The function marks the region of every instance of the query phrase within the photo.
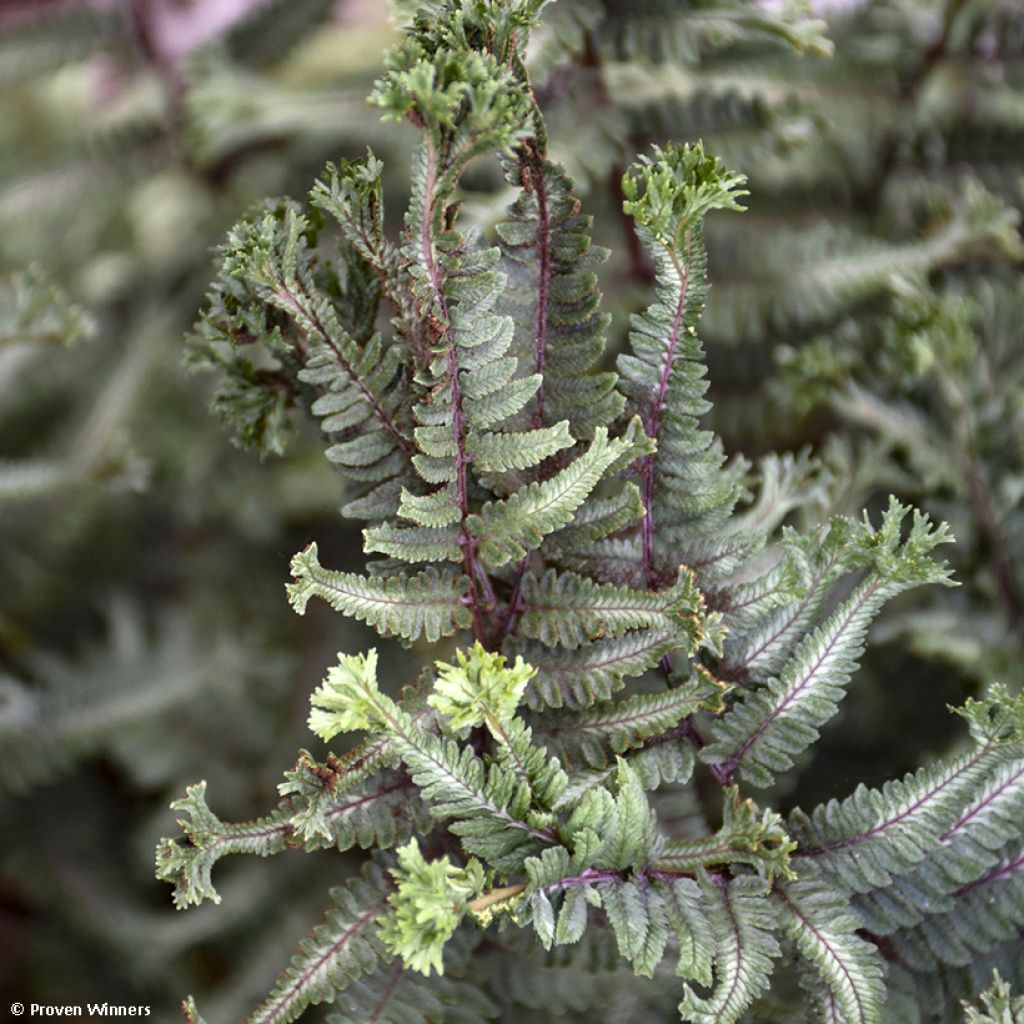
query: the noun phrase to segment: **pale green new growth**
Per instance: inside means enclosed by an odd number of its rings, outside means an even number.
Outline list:
[[[477,642],[467,656],[462,650],[456,652],[457,665],[437,662],[438,677],[428,703],[448,718],[451,727],[456,730],[487,723],[498,731],[511,719],[522,700],[528,682],[537,672],[518,656],[513,667],[507,669],[505,656],[488,652]]]
[[[377,651],[371,649],[366,655],[350,656],[339,654],[339,663],[329,671],[322,685],[312,696],[313,709],[308,722],[310,730],[327,742],[339,733],[368,729],[373,723],[373,695],[377,695]]]
[[[705,215],[714,209],[742,210],[736,199],[749,193],[739,187],[746,182],[745,176],[725,169],[717,158],[704,152],[703,145],[691,146],[670,146],[663,150],[656,146],[653,157],[641,156],[635,168],[623,178],[624,209],[641,226],[649,231],[673,253],[680,245],[686,247],[685,233],[698,225]]]
[[[454,868],[446,856],[427,864],[416,841],[412,840],[396,851],[398,865],[390,871],[399,888],[387,898],[392,910],[380,921],[380,934],[385,945],[412,969],[426,975],[433,971],[443,974],[442,949],[465,914],[469,900],[480,892],[486,884],[486,876],[479,862],[471,858],[465,869]]]
[[[696,872],[698,868],[721,863],[747,863],[769,881],[796,877],[789,858],[798,844],[784,831],[782,817],[770,810],[759,810],[751,800],[740,800],[738,787],[727,787],[724,792],[722,826],[718,832],[702,839],[668,843],[659,855],[655,868],[683,872]]]

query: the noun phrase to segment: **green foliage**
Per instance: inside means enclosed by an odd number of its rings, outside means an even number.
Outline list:
[[[29,663],[25,679],[0,674],[0,731],[5,751],[0,781],[5,790],[20,792],[66,774],[79,758],[96,751],[131,763],[136,753],[123,739],[127,730],[145,738],[159,732],[163,713],[183,714],[203,691],[222,687],[218,675],[237,671],[243,660],[236,644],[224,638],[209,644],[201,642],[196,626],[179,614],[159,622],[152,638],[146,635],[143,622],[121,601],[110,606],[107,617],[108,635],[103,643],[79,653],[77,660],[40,653]]]
[[[397,850],[397,866],[391,871],[398,888],[387,898],[392,910],[380,923],[381,938],[391,951],[402,958],[406,966],[428,976],[433,968],[438,974],[443,973],[442,949],[462,919],[470,899],[479,894],[486,884],[486,877],[478,861],[471,859],[465,868],[454,868],[446,856],[427,863],[414,840]]]
[[[934,530],[926,518],[916,512],[908,536],[901,540],[901,527],[908,511],[893,499],[876,532],[867,520],[850,529],[845,553],[855,567],[867,569],[867,575],[854,592],[819,626],[796,645],[776,678],[737,703],[714,726],[711,743],[701,755],[730,779],[738,769],[754,785],[767,786],[776,772],[789,768],[798,754],[817,738],[819,727],[835,714],[864,644],[868,626],[884,602],[910,588],[928,583],[948,582],[948,571],[928,557],[936,545],[951,541],[944,526]]]
[[[303,942],[267,998],[247,1019],[247,1024],[285,1024],[296,1019],[308,1006],[330,1001],[353,981],[370,972],[380,962],[387,962],[389,957],[378,930],[378,920],[383,914],[390,896],[390,886],[379,868],[371,863],[361,876],[331,890],[331,903],[323,923],[317,926]]]
[[[879,441],[874,465],[866,467],[869,482],[898,461],[910,469],[904,489],[927,501],[958,510],[956,569],[968,592],[958,615],[970,622],[959,643],[941,643],[939,631],[947,632],[949,612],[933,604],[916,608],[891,625],[917,649],[931,657],[951,662],[961,671],[979,679],[995,677],[1019,683],[1019,638],[1015,626],[1021,605],[1021,556],[1018,506],[1020,418],[1016,399],[1023,368],[1015,345],[1013,320],[1019,291],[1011,282],[996,279],[974,287],[957,285],[934,291],[913,279],[896,282],[890,311],[833,337],[822,337],[803,350],[783,352],[785,388],[810,409],[823,403]]]
[[[990,988],[980,996],[980,1007],[965,1005],[965,1024],[1018,1024],[1024,1017],[1024,996],[1013,997],[1009,986],[996,971]]]
[[[883,967],[869,942],[856,934],[859,924],[857,917],[848,911],[842,898],[827,890],[795,882],[777,895],[782,906],[785,931],[799,952],[818,976],[814,981],[812,991],[823,1019],[839,1017],[850,1022],[865,1022],[876,1018],[884,996]]]
[[[468,625],[469,615],[466,607],[467,585],[463,578],[448,578],[428,571],[409,577],[371,578],[324,569],[319,562],[315,542],[292,559],[292,573],[296,581],[289,585],[289,598],[295,610],[302,615],[311,596],[321,597],[334,608],[377,628],[385,635],[396,635],[412,641],[423,635],[429,640],[452,634],[459,628]]]
[[[4,15],[0,220],[5,236],[0,307],[5,582],[0,621],[5,782],[28,794],[0,810],[16,843],[2,855],[16,905],[53,916],[11,949],[29,977],[50,945],[91,950],[122,991],[197,992],[208,1020],[232,1020],[281,961],[279,943],[332,885],[332,907],[251,1020],[288,1021],[323,1001],[339,1021],[656,1020],[830,1020],[948,1024],[964,998],[993,1018],[1018,1013],[1007,987],[980,998],[994,970],[1021,987],[1022,740],[1020,736],[1021,472],[1018,241],[1021,46],[1011,4],[868,3],[829,13],[837,53],[801,4],[438,1],[396,4],[408,29],[380,72],[375,57],[394,33],[330,18],[331,4],[277,0],[187,56],[204,23],[187,5],[164,18],[140,6],[130,26],[101,14]],[[196,305],[208,247],[225,233],[234,220],[186,360],[215,378],[214,404],[240,444],[276,458],[257,469],[206,438],[199,380],[179,386],[173,340]],[[157,869],[179,905],[223,903],[170,919],[131,892],[134,856],[153,809],[203,775],[175,804],[183,834],[158,846]],[[270,812],[241,822],[301,737],[297,704],[333,651],[366,647],[361,622],[380,633],[379,654],[341,655],[314,696],[310,727],[333,751],[301,754]],[[872,439],[747,461],[728,452],[817,442],[842,423]],[[971,695],[955,724],[971,735],[945,752],[927,709]],[[145,616],[107,628],[95,596],[126,588]],[[958,590],[919,587],[949,578],[933,555],[955,527]],[[344,514],[363,536],[328,523],[330,465],[344,481]],[[303,619],[280,618],[281,556],[300,547],[289,595]],[[304,202],[256,197],[299,188],[338,152]],[[717,406],[708,404],[699,328],[708,348]],[[899,707],[909,702],[922,727],[904,739]],[[407,188],[402,132],[417,139]],[[769,353],[786,342],[779,388]],[[744,178],[752,211],[734,218]]]
[[[768,985],[774,959],[780,955],[779,945],[772,932],[776,923],[765,882],[751,876],[742,876],[729,885],[719,877],[702,876],[701,885],[713,947],[714,986],[707,996],[701,996],[691,987],[686,987],[679,1008],[683,1020],[704,1024],[720,1021],[736,1021]]]
[[[160,844],[157,871],[176,885],[179,905],[216,897],[209,870],[223,853],[405,844],[375,855],[371,878],[353,884],[252,1020],[291,1020],[312,1002],[341,995],[342,1018],[427,1019],[423,1007],[443,1005],[474,966],[535,945],[564,967],[596,942],[659,989],[670,954],[683,989],[671,997],[689,1024],[733,1024],[767,1006],[778,965],[799,964],[807,1005],[825,1020],[880,1024],[886,997],[1015,938],[1019,924],[1021,702],[999,687],[963,706],[972,746],[900,780],[788,816],[741,793],[744,785],[775,792],[838,713],[882,606],[922,584],[950,584],[950,571],[933,556],[951,532],[893,497],[881,515],[780,529],[795,508],[828,495],[829,480],[808,457],[762,460],[757,493],[746,461],[726,459],[721,441],[706,427],[705,366],[697,331],[708,291],[704,220],[714,210],[738,210],[744,180],[698,144],[655,147],[621,177],[622,207],[653,270],[656,301],[636,317],[615,373],[600,368],[606,326],[593,269],[602,259],[565,171],[547,156],[546,126],[524,66],[525,45],[541,4],[481,2],[417,7],[371,98],[386,114],[417,129],[410,197],[397,243],[384,235],[382,162],[373,156],[331,167],[312,192],[312,205],[338,225],[340,260],[325,260],[321,216],[282,200],[249,217],[233,231],[192,346],[193,362],[219,367],[228,382],[216,401],[244,441],[278,451],[287,407],[305,408],[328,437],[327,457],[350,484],[346,514],[363,520],[369,574],[322,568],[315,542],[293,559],[289,600],[303,614],[312,596],[414,649],[454,636],[455,649],[398,698],[377,654],[341,655],[313,696],[309,727],[323,741],[365,733],[350,753],[321,765],[303,755],[271,816],[235,827],[212,815],[198,787],[175,806],[187,813],[184,842]],[[816,22],[734,6],[681,18],[697,50],[767,34],[801,49],[824,50]],[[517,197],[492,233],[464,228],[460,184],[473,158],[495,152]],[[975,191],[928,252],[989,241],[1012,250],[1011,218]],[[469,1019],[493,1018],[506,996],[483,981]],[[889,272],[887,258],[849,274],[844,295]],[[585,31],[607,39],[618,16],[594,4]],[[681,830],[671,814],[683,792],[704,804]],[[890,947],[900,952],[898,980],[880,952]],[[270,374],[244,351],[259,344]],[[820,267],[815,285],[827,295],[829,267]],[[449,964],[456,988],[438,987]]]
[[[47,278],[41,268],[35,266],[26,272],[14,275],[10,280],[4,282],[0,291],[0,345],[45,343],[52,344],[70,344],[95,336],[97,329],[96,321],[80,306],[71,302],[61,289]]]
[[[489,653],[477,642],[468,656],[460,650],[456,651],[457,665],[437,662],[438,675],[433,693],[427,702],[447,718],[451,727],[456,730],[488,723],[498,730],[511,719],[522,699],[526,686],[534,672],[520,657],[512,668],[505,668],[506,656]]]

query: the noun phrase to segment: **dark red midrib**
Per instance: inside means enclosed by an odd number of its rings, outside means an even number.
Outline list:
[[[535,429],[542,427],[544,423],[546,350],[548,325],[548,309],[551,273],[551,227],[549,219],[547,184],[543,171],[543,165],[536,139],[530,139],[527,144],[529,155],[527,167],[537,204],[537,224],[536,247],[539,265],[537,299],[534,324],[534,348],[535,372],[542,377],[536,396],[536,402],[532,425]]]
[[[419,600],[396,599],[381,592],[373,596],[374,603],[400,607],[420,608],[427,607],[455,607],[456,605],[449,601],[441,602],[438,598],[431,596],[427,601]],[[324,588],[347,596],[356,597],[361,596],[356,588],[346,588],[338,583],[331,580],[330,575],[333,571],[318,567],[324,575],[318,580],[314,579],[315,573],[309,573],[310,578]],[[363,577],[358,577],[362,581]]]
[[[809,684],[824,662],[830,656],[850,622],[867,602],[881,587],[883,583],[879,581],[866,588],[862,596],[850,611],[810,670],[804,674],[803,679],[769,715],[761,721],[723,767],[731,773],[737,768],[748,750],[772,723],[779,718],[788,706]]]
[[[897,816],[881,822],[869,830],[836,842],[812,848],[794,851],[793,856],[818,856],[851,846],[868,839],[896,825],[921,807],[937,793],[954,782],[978,763],[988,752],[991,747],[987,746],[980,750],[976,756],[964,764],[957,772],[934,787]]]
[[[810,604],[818,587],[828,576],[835,566],[837,560],[833,559],[828,566],[816,575],[809,584],[804,595],[793,608],[792,615],[773,633],[762,642],[755,650],[744,656],[743,661],[735,664],[726,664],[719,670],[719,678],[725,681],[731,681],[746,673],[750,664],[766,650],[788,630]]]
[[[681,281],[679,297],[674,314],[671,332],[659,383],[651,403],[646,424],[646,432],[652,439],[657,440],[669,381],[676,357],[676,351],[681,334],[688,293],[689,272],[680,266],[674,252],[670,256]],[[644,515],[642,525],[643,565],[648,587],[653,589],[656,582],[653,545],[654,539],[654,520],[653,516],[655,455],[651,454],[644,459],[642,471]],[[686,245],[689,250],[690,237],[687,233]]]
[[[308,318],[324,340],[351,381],[354,382],[378,419],[402,451],[408,456],[415,454],[415,447],[403,433],[375,396],[366,386],[332,340],[326,329],[313,309],[302,306],[296,296],[285,288],[277,291],[278,297]]]
[[[377,917],[380,911],[386,904],[386,900],[380,900],[362,914],[311,964],[307,967],[279,997],[247,1020],[245,1024],[260,1024],[267,1021],[274,1021],[282,1006],[287,1004],[337,951],[343,948],[355,933],[365,926],[367,922]]]
[[[953,893],[954,898],[959,898],[978,888],[1011,874],[1018,869],[1024,866],[1024,853],[1020,853],[1014,860],[998,865],[974,881],[963,886]]]
[[[295,828],[289,821],[278,826],[251,829],[246,831],[242,834],[218,833],[213,845],[218,846],[240,839],[262,838],[277,835],[288,837],[295,834]],[[360,798],[332,808],[323,815],[327,819],[331,819],[355,808],[382,798],[400,789],[408,788],[409,782],[399,782],[394,785],[364,796]],[[204,849],[210,849],[209,845]]]
[[[969,821],[992,803],[1024,775],[1024,768],[1021,768],[980,803],[971,808],[969,812],[956,821],[945,834],[939,840],[946,843],[955,833],[966,825]]]
[[[726,883],[719,881],[717,883],[722,893],[722,897],[732,930],[736,937],[736,969],[733,981],[723,1006],[728,1006],[739,986],[744,964],[744,953],[742,935],[730,897],[728,887]]]
[[[665,714],[672,708],[674,701],[656,709],[646,709],[634,714],[606,720],[596,723],[577,723],[569,725],[568,728],[585,732],[593,730],[599,730],[623,726],[643,721],[652,717]],[[684,690],[666,691],[671,694],[675,694],[685,702],[693,699]]]
[[[793,913],[813,934],[817,939],[828,951],[834,962],[838,964],[847,980],[849,988],[853,993],[858,1006],[860,1019],[865,1020],[867,1019],[859,991],[848,968],[827,939],[812,922],[801,913],[798,907],[781,892],[777,892],[780,900],[788,906]]]
[[[441,276],[434,259],[431,229],[433,206],[433,193],[437,178],[437,155],[433,146],[425,142],[427,164],[424,187],[424,200],[420,226],[420,240],[421,252],[447,336],[448,371],[451,382],[451,398],[453,413],[453,429],[455,436],[456,497],[461,515],[460,544],[463,554],[464,571],[469,581],[474,638],[483,644],[485,640],[483,623],[477,591],[477,568],[474,540],[465,528],[465,521],[469,513],[468,484],[467,478],[468,460],[458,361],[454,338],[451,333],[450,317],[443,291]]]

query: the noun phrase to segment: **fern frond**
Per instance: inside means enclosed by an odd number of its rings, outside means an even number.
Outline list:
[[[730,629],[724,648],[724,656],[718,673],[727,680],[751,679],[757,682],[767,682],[781,671],[795,646],[817,619],[836,582],[853,568],[856,552],[850,537],[854,531],[849,520],[836,517],[825,527],[802,538],[790,530],[784,532],[781,545],[786,554],[782,562],[755,580],[733,588],[719,601]]]
[[[623,679],[637,677],[657,665],[664,656],[679,646],[680,640],[677,628],[632,629],[619,636],[596,639],[576,649],[552,648],[538,641],[512,638],[505,644],[510,653],[522,655],[526,661],[537,669],[537,674],[528,686],[525,698],[529,707],[534,710],[563,707],[578,710],[609,700],[624,684]]]
[[[617,494],[607,497],[591,496],[580,506],[567,526],[555,532],[544,541],[543,550],[549,560],[559,564],[564,559],[572,560],[574,553],[625,529],[643,518],[643,508],[639,488],[633,484],[626,484]]]
[[[221,856],[231,853],[251,853],[266,857],[286,848],[291,832],[286,812],[281,811],[244,825],[227,825],[210,810],[205,799],[206,782],[187,787],[186,796],[175,801],[171,807],[188,815],[188,819],[179,819],[188,846],[169,838],[161,841],[156,852],[157,879],[174,884],[174,904],[180,910],[208,899],[218,904],[221,898],[211,880],[211,869]]]
[[[186,1024],[206,1024],[205,1020],[199,1013],[193,997],[190,996],[182,1001],[181,1007],[183,1018]]]
[[[335,1002],[336,1010],[329,1015],[327,1024],[365,1024],[368,1020],[380,1024],[432,1024],[441,1020],[455,1024],[482,1024],[497,1017],[497,1007],[475,984],[465,979],[454,979],[449,974],[425,978],[396,963],[354,982],[338,995]]]
[[[1019,259],[1020,241],[1015,228],[1016,212],[975,182],[969,179],[945,200],[922,238],[903,242],[864,235],[854,229],[825,222],[809,230],[771,233],[771,263],[779,271],[765,273],[766,253],[750,245],[741,258],[750,268],[718,283],[719,300],[707,317],[707,332],[717,340],[758,342],[772,332],[809,332],[831,326],[860,303],[884,293],[894,276],[927,276],[943,268],[952,267],[982,255],[998,259]]]
[[[398,347],[383,347],[380,335],[371,333],[379,292],[352,250],[347,253],[346,279],[339,279],[337,269],[327,268],[347,301],[337,305],[314,281],[316,232],[295,202],[278,202],[236,224],[223,248],[220,273],[190,342],[189,364],[192,369],[215,368],[226,374],[213,403],[238,432],[239,442],[275,452],[283,451],[287,408],[300,399],[292,378],[313,388],[312,414],[323,418],[323,430],[338,441],[328,449],[328,458],[350,477],[363,481],[390,479],[407,467],[413,449],[406,417],[405,388]],[[352,315],[346,324],[343,308]]]
[[[768,987],[774,959],[780,955],[780,949],[773,933],[777,927],[778,911],[766,897],[768,888],[766,883],[754,877],[742,877],[728,881],[720,876],[705,876],[701,881],[702,898],[701,906],[707,916],[713,937],[713,986],[708,996],[701,996],[688,985],[684,986],[684,995],[679,1007],[683,1020],[691,1024],[735,1024],[751,1004]]]
[[[590,245],[590,218],[580,212],[580,202],[573,193],[573,183],[560,167],[547,160],[542,139],[528,137],[518,146],[514,159],[505,160],[507,180],[521,189],[516,201],[508,210],[509,219],[496,225],[507,281],[502,304],[515,323],[515,348],[521,365],[529,366],[543,381],[536,392],[530,421],[536,426],[552,424],[567,418],[574,437],[589,439],[598,427],[607,427],[620,413],[624,402],[615,390],[615,374],[593,371],[602,354],[609,317],[597,311],[601,297],[594,269],[607,258],[607,251]]]
[[[308,851],[332,847],[341,852],[357,845],[365,849],[385,849],[407,838],[428,820],[406,777],[390,771],[363,784],[346,788],[340,784],[341,773],[331,774],[329,768],[317,788],[299,783],[299,768],[287,774],[290,781],[282,785],[282,791],[291,795],[269,815],[245,823],[226,823],[210,811],[205,798],[206,782],[188,787],[185,796],[171,804],[172,809],[188,815],[188,819],[178,819],[185,836],[179,841],[164,838],[156,848],[157,878],[175,886],[174,903],[179,910],[208,899],[219,904],[220,897],[212,883],[211,872],[216,863],[226,855],[245,854],[266,857],[294,847]]]
[[[18,344],[71,344],[94,337],[98,328],[94,317],[81,306],[72,302],[60,287],[50,279],[40,267],[34,265],[27,270],[0,281],[0,346]]]
[[[649,585],[661,580],[668,568],[662,563],[670,558],[673,567],[687,560],[685,543],[707,536],[726,520],[739,495],[735,479],[722,469],[724,458],[710,433],[699,429],[698,420],[709,408],[704,396],[702,353],[696,337],[696,325],[703,310],[706,291],[706,257],[703,240],[703,218],[712,208],[737,209],[743,177],[727,171],[699,145],[656,150],[654,160],[642,158],[623,179],[624,210],[635,219],[638,236],[654,261],[658,285],[657,302],[633,320],[629,353],[618,357],[620,384],[628,399],[627,409],[641,416],[648,435],[657,442],[658,451],[646,459],[641,467],[642,495],[645,511],[642,529],[644,566]]]
[[[856,934],[859,922],[847,909],[843,898],[826,888],[802,883],[791,883],[775,889],[774,895],[780,904],[782,929],[793,942],[801,956],[815,969],[827,991],[822,1003],[833,1006],[831,1018],[851,1024],[877,1024],[881,1019],[881,1006],[885,995],[882,960],[876,948]]]
[[[980,1006],[969,1006],[964,1002],[966,1015],[964,1024],[1022,1024],[1024,1020],[1024,995],[1012,996],[1009,984],[1002,979],[997,969],[994,973],[992,986],[980,996]]]
[[[558,574],[551,569],[542,577],[525,576],[522,592],[525,608],[520,623],[521,632],[528,638],[538,640],[547,647],[579,648],[589,641],[606,636],[618,636],[630,630],[651,628],[672,629],[678,638],[678,646],[689,649],[698,632],[699,593],[694,586],[692,572],[682,571],[674,585],[666,590],[651,593],[608,584],[596,584],[588,578],[571,573]]]
[[[668,910],[658,888],[653,885],[640,886],[632,882],[600,883],[596,888],[615,935],[621,955],[631,963],[636,974],[652,977],[664,954],[670,933]]]
[[[777,876],[788,878],[795,876],[790,864],[790,855],[797,844],[784,832],[782,818],[772,810],[761,810],[750,800],[740,800],[737,787],[728,787],[724,793],[722,826],[717,832],[705,838],[666,843],[655,864],[653,869],[686,873],[732,863],[744,863],[753,867],[771,882]]]
[[[453,577],[427,572],[415,576],[378,579],[324,569],[319,563],[317,545],[313,543],[293,558],[291,568],[295,582],[288,585],[289,601],[299,614],[303,614],[310,597],[319,596],[332,607],[372,626],[384,635],[394,635],[413,641],[423,634],[430,642],[471,625],[471,615],[467,606],[468,582],[462,577]]]
[[[702,710],[716,711],[721,709],[723,686],[707,674],[697,673],[695,678],[670,689],[648,694],[636,694],[614,704],[601,704],[585,712],[573,714],[562,713],[549,724],[542,724],[539,729],[546,737],[552,737],[564,760],[576,754],[591,768],[603,768],[612,761],[611,751],[620,754],[643,745],[645,741],[675,727],[684,719]]]
[[[1001,762],[1005,762],[1009,753],[993,744],[980,746],[966,755],[918,771],[902,780],[889,782],[879,791],[860,786],[854,794],[842,802],[833,801],[817,807],[810,818],[798,810],[791,815],[791,826],[800,846],[796,857],[810,859],[817,869],[828,873],[833,883],[853,892],[864,892],[889,885],[894,875],[902,875],[935,851],[937,842],[955,823],[960,810]]]
[[[383,163],[369,150],[364,159],[356,161],[340,161],[335,165],[329,164],[310,192],[310,200],[313,206],[332,216],[339,226],[348,242],[362,260],[374,268],[388,289],[389,297],[397,301],[400,293],[394,280],[398,262],[398,253],[384,236]]]
[[[675,972],[681,978],[692,980],[705,987],[712,986],[715,939],[711,924],[704,910],[705,897],[702,887],[693,880],[686,878],[662,878],[654,883],[662,894],[675,940],[678,946],[678,959]]]
[[[317,926],[303,942],[268,997],[246,1020],[245,1024],[289,1024],[300,1016],[309,1006],[331,1001],[353,981],[375,969],[378,963],[387,961],[388,955],[377,933],[377,920],[387,907],[387,898],[392,886],[382,870],[375,864],[368,864],[363,875],[331,890],[331,906],[323,923]]]
[[[608,440],[606,428],[598,427],[588,450],[579,456],[567,467],[545,481],[532,483],[503,501],[488,503],[466,520],[467,530],[479,539],[481,560],[489,567],[496,568],[523,557],[528,550],[538,547],[545,536],[568,525],[606,471],[632,447],[629,438]]]
[[[952,895],[952,909],[947,912],[930,915],[917,927],[898,931],[890,938],[904,962],[918,971],[937,971],[943,964],[964,965],[972,963],[978,955],[991,951],[1001,943],[1018,938],[1024,916],[1024,850],[1019,839],[1003,850],[997,863],[980,877],[956,890]]]
[[[935,546],[950,540],[945,527],[933,528],[927,518],[915,512],[910,533],[904,542],[899,534],[908,509],[892,500],[877,532],[865,521],[857,537],[861,560],[871,568],[868,577],[831,617],[800,643],[776,680],[746,694],[712,725],[712,742],[700,752],[706,763],[719,765],[727,779],[738,769],[756,786],[770,785],[774,773],[791,768],[795,757],[817,737],[819,729],[836,711],[860,655],[871,620],[887,600],[917,585],[948,581],[948,571],[929,557]]]
[[[407,711],[377,688],[375,651],[367,658],[342,658],[312,698],[311,728],[325,740],[345,730],[372,729],[382,732],[402,760],[435,819],[455,819],[450,829],[462,838],[463,846],[470,852],[483,857],[495,868],[520,864],[525,850],[555,842],[552,832],[535,826],[532,813],[534,795],[527,783],[520,780],[515,773],[494,763],[487,765],[469,748],[426,731]],[[557,780],[543,773],[544,783],[557,789]]]
[[[644,0],[629,10],[629,16],[607,0],[602,0],[597,6],[604,16],[599,28],[600,41],[621,60],[631,57],[645,58],[656,62],[695,63],[704,50],[743,43],[748,45],[766,41],[780,43],[801,53],[808,52],[823,57],[832,53],[832,45],[825,35],[826,26],[823,21],[811,17],[808,7],[799,5],[776,12],[739,0],[727,0],[714,4],[701,4],[682,9],[658,0]]]
[[[235,675],[239,670],[238,650],[225,642],[204,643],[190,622],[177,615],[166,614],[155,625],[155,638],[147,638],[145,625],[126,603],[114,602],[109,612],[109,639],[73,659],[40,653],[28,662],[32,678],[26,681],[0,673],[0,738],[6,754],[0,763],[0,786],[18,792],[59,775],[78,759],[112,748],[125,732],[137,730],[172,709],[186,709],[195,704],[222,674]]]

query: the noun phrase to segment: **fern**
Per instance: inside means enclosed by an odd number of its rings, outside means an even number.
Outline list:
[[[376,932],[376,921],[386,904],[387,881],[380,869],[370,867],[362,878],[357,878],[331,891],[332,904],[323,923],[315,928],[301,946],[267,998],[247,1019],[247,1024],[267,1024],[293,1021],[306,1007],[330,1000],[352,981],[366,974],[380,961],[386,961],[387,957]]]
[[[322,597],[336,610],[345,612],[379,629],[383,632],[414,640],[422,634],[432,641],[469,624],[466,603],[467,587],[464,580],[447,578],[426,572],[408,579],[393,577],[381,580],[323,569],[319,563],[316,545],[312,544],[293,559],[292,570],[296,582],[289,585],[289,597],[294,608],[301,614],[311,596]]]
[[[580,212],[580,202],[573,193],[573,184],[561,168],[546,157],[543,138],[526,137],[506,165],[508,182],[522,187],[516,202],[509,209],[509,219],[497,225],[497,233],[509,281],[503,297],[514,322],[517,360],[542,378],[532,402],[531,422],[537,426],[555,423],[564,414],[575,437],[590,438],[597,427],[608,426],[624,406],[613,374],[592,372],[602,353],[608,316],[597,311],[601,298],[594,269],[607,258],[607,251],[590,245],[589,218]]]
[[[773,961],[781,952],[773,933],[776,923],[771,905],[765,900],[766,886],[755,878],[742,878],[730,883],[719,877],[702,879],[702,888],[708,907],[708,915],[713,942],[713,987],[706,997],[699,996],[692,988],[686,989],[679,1009],[684,1019],[699,1024],[736,1021],[769,984]]]
[[[0,322],[0,344],[70,344],[95,336],[98,328],[94,318],[80,306],[71,302],[61,289],[48,279],[42,269],[36,266],[5,281],[0,292],[0,308],[3,318]]]
[[[203,642],[195,625],[180,615],[168,615],[155,624],[155,638],[146,637],[146,624],[122,602],[114,602],[106,615],[108,634],[103,643],[81,652],[76,660],[40,653],[26,667],[26,677],[0,676],[0,733],[7,753],[0,776],[5,790],[22,791],[65,774],[81,756],[101,751],[117,758],[127,729],[142,734],[159,723],[161,714],[171,709],[180,714],[207,690],[216,690],[217,674],[238,670],[242,662],[236,645],[226,639]]]
[[[1019,1020],[1024,1019],[1024,997],[1012,997],[1009,986],[995,971],[992,986],[981,997],[981,1008],[966,1006],[966,1024],[993,1024],[1004,1021],[1010,1024],[1018,1024]]]
[[[849,1022],[863,1022],[878,1019],[884,995],[883,970],[870,944],[856,934],[858,920],[845,907],[842,900],[829,891],[796,884],[778,893],[787,933],[800,953],[818,974],[823,991],[818,995],[823,1019],[842,1019]]]
[[[927,557],[935,545],[949,540],[944,529],[933,531],[927,521],[917,515],[906,540],[901,543],[899,532],[907,510],[893,502],[875,533],[866,522],[854,542],[862,553],[859,559],[869,567],[868,575],[853,594],[828,619],[797,646],[777,678],[736,705],[715,726],[712,743],[701,754],[730,778],[739,768],[755,785],[768,785],[772,772],[791,767],[794,757],[817,737],[817,729],[834,714],[863,645],[868,624],[885,601],[918,584],[947,581],[949,575]]]
[[[280,449],[292,407],[320,420],[328,458],[347,481],[345,514],[364,520],[368,573],[324,569],[314,542],[292,560],[291,605],[304,614],[312,597],[402,643],[425,663],[415,688],[398,692],[408,661],[342,653],[312,697],[309,727],[324,743],[346,742],[347,755],[301,756],[270,815],[233,826],[211,813],[200,785],[179,802],[185,835],[158,848],[158,874],[176,885],[179,906],[217,896],[209,872],[223,854],[373,848],[366,876],[335,890],[335,905],[250,1021],[291,1021],[313,1002],[335,1000],[342,1020],[510,1019],[531,996],[466,981],[531,950],[538,984],[552,986],[556,966],[647,978],[636,1003],[657,1020],[673,1002],[689,1024],[728,1024],[771,1011],[775,978],[796,963],[809,1007],[825,1020],[881,1024],[886,997],[926,984],[921,978],[1011,948],[1020,925],[1020,701],[998,687],[963,707],[971,748],[876,789],[788,816],[744,791],[783,786],[840,707],[880,609],[914,587],[950,581],[934,550],[951,539],[948,529],[893,498],[878,524],[837,515],[821,526],[804,508],[829,503],[829,474],[808,455],[733,461],[706,424],[705,361],[697,331],[708,290],[704,222],[714,210],[738,210],[744,180],[697,144],[654,147],[621,176],[622,208],[654,273],[655,301],[635,317],[615,371],[601,368],[606,326],[594,271],[603,258],[566,171],[549,156],[546,123],[524,61],[540,1],[416,4],[370,100],[417,131],[409,199],[397,240],[385,231],[383,162],[372,156],[331,167],[311,193],[316,214],[283,199],[241,221],[222,253],[221,273],[192,343],[193,360],[219,367],[229,383],[216,400],[247,442]],[[673,26],[665,47],[688,58],[767,38],[803,50],[824,51],[816,22],[740,4],[675,13],[643,4],[625,35],[612,8],[584,4],[574,15],[580,45],[654,48],[645,20]],[[946,263],[984,240],[1011,247],[1008,219],[976,192],[923,251],[875,254],[834,287],[848,303],[898,266]],[[496,154],[515,197],[492,229],[469,225],[464,203],[474,159]],[[341,233],[336,263],[324,259],[321,214]],[[830,303],[831,265],[808,275]]]

